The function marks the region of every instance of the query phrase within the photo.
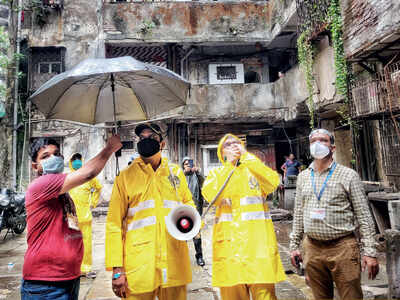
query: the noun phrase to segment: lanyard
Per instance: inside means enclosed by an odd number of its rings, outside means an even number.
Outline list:
[[[328,181],[332,175],[336,167],[336,162],[334,162],[325,180],[319,193],[319,194],[317,193],[315,181],[314,175],[314,171],[315,170],[311,169],[311,176],[312,184],[315,196],[317,197],[318,201],[320,201],[326,187],[326,185]]]

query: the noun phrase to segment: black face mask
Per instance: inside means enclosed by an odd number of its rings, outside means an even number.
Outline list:
[[[144,157],[150,157],[160,151],[160,143],[157,141],[151,138],[147,138],[140,140],[137,144],[137,149],[139,154]]]

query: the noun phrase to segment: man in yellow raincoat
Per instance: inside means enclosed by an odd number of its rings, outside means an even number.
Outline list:
[[[132,300],[148,300],[157,298],[161,300],[181,300],[186,299],[186,284],[191,283],[192,277],[187,242],[175,240],[166,230],[165,218],[173,207],[182,204],[194,205],[191,193],[188,188],[184,173],[178,165],[170,163],[167,158],[161,158],[161,151],[165,145],[159,126],[155,124],[142,124],[136,127],[135,132],[140,140],[137,145],[140,157],[136,158],[131,164],[116,177],[109,206],[106,228],[106,269],[113,271],[112,281],[113,291],[117,296]]]
[[[220,140],[217,153],[222,166],[212,170],[207,177],[202,189],[202,194],[208,202],[212,202],[225,183],[229,175],[233,171],[232,175],[221,193],[216,200],[216,217],[213,234],[213,250],[212,285],[220,287],[222,300],[243,300],[250,299],[250,293],[253,300],[265,300],[276,299],[275,292],[275,283],[285,280],[285,275],[278,251],[276,237],[268,206],[265,200],[268,194],[272,193],[279,184],[279,178],[277,173],[263,164],[258,158],[246,151],[241,140],[232,134],[228,134]]]
[[[69,194],[73,200],[75,205],[78,219],[79,227],[82,233],[84,248],[84,254],[81,266],[81,274],[89,278],[96,278],[96,273],[92,269],[92,217],[91,208],[95,208],[97,205],[102,187],[97,178],[93,178],[93,179],[80,186],[76,187],[69,191]],[[76,171],[82,167],[82,155],[79,153],[74,153],[69,161],[69,166],[71,171]]]

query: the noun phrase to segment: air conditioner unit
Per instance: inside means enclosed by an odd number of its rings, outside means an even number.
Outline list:
[[[209,64],[209,84],[239,84],[244,83],[244,71],[243,64],[239,63],[218,63],[214,64]]]

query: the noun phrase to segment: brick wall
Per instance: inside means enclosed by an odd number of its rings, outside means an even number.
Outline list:
[[[400,0],[344,0],[341,2],[344,27],[344,43],[346,56],[349,58],[356,56],[359,52],[388,35],[396,31],[400,31]]]

